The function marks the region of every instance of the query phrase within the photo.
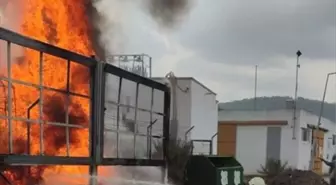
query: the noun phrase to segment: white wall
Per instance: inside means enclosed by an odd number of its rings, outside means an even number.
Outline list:
[[[257,174],[257,170],[261,169],[260,168],[260,165],[264,165],[266,157],[266,147],[267,127],[263,126],[246,126],[242,127],[238,127],[237,129],[236,152],[236,157],[240,163],[241,163],[244,168],[244,173],[247,174]]]
[[[191,139],[206,139],[210,140],[213,135],[217,133],[218,115],[218,109],[216,99],[216,94],[214,94],[205,88],[201,86],[198,82],[192,80],[191,87],[191,124],[196,127],[191,131]],[[203,153],[209,153],[209,145],[199,145],[199,147],[197,150]],[[217,154],[217,137],[215,137],[213,143],[213,154]]]
[[[177,78],[177,105],[178,131],[178,137],[184,140],[186,135],[187,130],[194,126],[190,133],[187,135],[188,139],[206,139],[210,140],[213,135],[217,132],[218,115],[218,111],[216,99],[216,94],[212,93],[205,87],[199,84],[199,82],[192,78]],[[195,151],[205,153],[209,153],[209,145],[195,144]],[[216,155],[217,147],[217,138],[214,138],[214,142],[213,151]],[[159,82],[167,81],[165,79],[155,78],[153,79]]]
[[[176,88],[177,90],[176,97],[177,95],[177,109],[178,129],[178,136],[179,138],[184,140],[185,136],[185,132],[191,127],[191,95],[194,91],[191,91],[191,80],[181,79],[177,79],[177,85],[181,88]],[[161,83],[165,83],[167,80],[163,78],[154,78],[154,80]],[[171,103],[171,118],[172,116],[173,110],[173,106]],[[171,97],[171,101],[173,101],[172,99]]]
[[[288,120],[288,126],[282,126],[281,137],[281,150],[280,157],[282,161],[287,161],[289,165],[293,167],[297,167],[298,163],[298,152],[299,154],[298,140],[292,140],[292,131],[291,126],[293,122],[292,118],[293,112],[289,110],[276,110],[272,111],[219,111],[219,121],[226,121],[233,120],[240,121],[263,120]],[[239,146],[238,147],[239,143],[237,143],[237,147],[240,151],[236,151],[237,156],[245,156],[247,157],[236,158],[240,161],[245,161],[250,160],[255,162],[250,162],[242,166],[247,169],[252,173],[254,168],[255,173],[260,168],[260,164],[264,164],[266,159],[266,142],[267,126],[262,127],[260,126],[252,126],[247,128],[255,127],[266,131],[264,132],[260,131],[260,133],[252,130],[250,134],[244,135],[237,135],[237,141],[245,140],[246,142],[257,143],[262,143],[265,147],[259,146],[260,150],[262,149],[264,151],[254,150],[254,144],[244,150],[245,144],[243,146]],[[252,153],[257,151],[258,152],[265,153],[264,158],[256,157],[248,157],[250,156],[246,154]],[[249,129],[243,128],[247,126],[242,126],[238,130],[242,129],[246,130],[247,133]],[[298,136],[300,129],[296,129],[296,135]],[[262,138],[265,141],[261,141]],[[240,154],[242,153],[247,153],[245,154]]]
[[[306,116],[305,118],[305,113],[301,112],[300,113],[300,131],[298,139],[299,139],[299,156],[298,165],[298,169],[308,170],[310,165],[311,155],[311,139],[310,139],[307,141],[303,141],[302,138],[302,133],[301,129],[303,128],[307,128],[307,123],[312,124],[313,120],[309,119],[308,120]],[[312,134],[311,132],[309,137],[311,138]],[[315,120],[314,121],[315,123]],[[317,123],[317,120],[316,121]]]

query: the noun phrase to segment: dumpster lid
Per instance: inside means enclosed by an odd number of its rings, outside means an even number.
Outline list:
[[[214,156],[205,156],[212,164],[213,165],[217,168],[226,167],[241,167],[242,165],[233,157]]]

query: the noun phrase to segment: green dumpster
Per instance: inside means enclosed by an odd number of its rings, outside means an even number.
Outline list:
[[[190,157],[186,165],[185,178],[185,185],[243,185],[244,183],[243,181],[244,177],[243,172],[243,168],[239,162],[235,158],[231,157],[209,156],[196,155]]]

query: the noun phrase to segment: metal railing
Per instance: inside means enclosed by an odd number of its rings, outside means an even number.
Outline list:
[[[165,166],[168,153],[170,109],[170,92],[167,86],[144,77],[119,68],[107,63],[98,61],[91,57],[84,56],[32,39],[23,36],[8,30],[0,28],[0,41],[6,43],[7,51],[7,74],[0,76],[0,81],[7,85],[1,85],[0,87],[6,90],[7,94],[3,105],[0,101],[0,106],[5,105],[6,115],[0,115],[0,122],[4,123],[6,130],[5,134],[8,139],[8,151],[0,154],[0,165],[5,166],[56,165],[86,165],[90,166],[89,171],[92,176],[97,175],[97,167],[100,165],[122,165]],[[137,126],[140,112],[147,112],[150,116],[148,122],[148,126],[156,119],[155,116],[161,116],[161,133],[158,137],[162,140],[163,148],[163,158],[157,159],[153,159],[150,155],[145,158],[138,158],[136,149],[138,134],[136,130],[133,134],[134,157],[130,158],[123,158],[122,156],[110,157],[104,157],[104,133],[112,130],[105,130],[104,118],[106,109],[105,95],[110,92],[105,92],[107,74],[111,74],[119,78],[118,98],[117,102],[111,102],[116,108],[117,129],[111,131],[117,133],[118,140],[115,144],[118,151],[120,136],[120,108],[128,106],[121,103],[120,98],[121,94],[125,92],[121,90],[124,80],[132,81],[135,85],[135,105],[129,107],[134,111],[134,115],[133,119],[135,127]],[[11,48],[13,44],[21,46],[24,49],[35,50],[38,54],[38,59],[39,71],[37,71],[37,83],[25,81],[21,79],[17,79],[12,73],[12,65],[17,65],[12,63]],[[58,62],[65,62],[62,65],[66,66],[65,87],[57,88],[48,86],[44,84],[44,71],[42,66],[45,65],[45,56],[52,56],[57,58]],[[88,86],[88,94],[83,94],[71,91],[71,71],[72,63],[88,71],[80,71],[83,73],[89,73],[89,79],[85,82]],[[58,130],[59,134],[64,134],[64,140],[65,151],[64,155],[55,155],[55,153],[48,153],[48,146],[44,137],[51,137],[45,133],[48,128]],[[87,150],[87,155],[76,156],[72,154],[71,150],[72,146],[71,139],[73,136],[71,130],[75,128],[80,130],[89,134]],[[27,144],[27,146],[23,153],[15,150],[16,145],[14,131],[18,123],[26,125],[27,138],[24,139]],[[29,101],[21,97],[13,103],[14,97],[13,88],[21,85],[29,87],[36,90],[36,97]],[[46,102],[50,108],[58,105],[59,101],[51,103],[50,97],[55,94],[61,98],[62,115],[62,119],[56,119],[60,117],[55,114],[55,120],[49,119],[46,111],[50,111],[54,114],[59,113],[54,110],[49,110],[46,106]],[[151,101],[152,106],[148,109],[139,107],[141,103],[139,96],[141,92],[141,86],[145,86],[151,89]],[[81,98],[86,100],[89,107],[89,112],[82,115],[78,115],[81,111],[78,106],[73,106],[72,98]],[[31,131],[37,132],[35,126],[38,126],[38,138],[34,137],[39,142],[39,148],[38,153],[34,150],[34,155],[30,147],[32,140]],[[18,101],[28,103],[23,114],[18,114],[13,111]],[[160,91],[163,95],[159,104],[155,103],[153,92]],[[73,121],[71,116],[81,116],[85,123],[78,124]],[[150,133],[145,132],[145,138],[156,138]],[[163,111],[157,111],[153,109],[153,105],[161,107]],[[91,178],[91,184],[96,184],[94,178]],[[32,111],[35,106],[38,110]],[[35,117],[31,117],[34,111]],[[75,111],[77,115],[72,115]],[[83,118],[87,114],[88,118]],[[0,134],[4,134],[3,129]]]

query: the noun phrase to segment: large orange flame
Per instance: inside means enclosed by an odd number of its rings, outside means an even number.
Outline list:
[[[88,19],[86,15],[86,0],[20,0],[22,5],[22,21],[20,24],[20,33],[41,41],[88,56],[94,53],[88,32],[89,28]],[[8,111],[12,111],[13,116],[26,118],[28,106],[34,102],[39,95],[38,89],[13,83],[12,92],[13,96],[12,110],[6,110],[8,98],[4,97],[7,93],[7,82],[0,80],[0,90],[2,95],[0,97],[0,115],[7,115]],[[65,173],[70,174],[88,174],[88,167],[68,166],[58,166],[54,167],[31,167],[30,172],[32,178],[28,179],[24,168],[11,169],[5,172],[9,179],[17,184],[27,184],[29,179],[38,182],[42,180],[48,185],[48,176],[51,174]],[[36,51],[24,48],[22,57],[12,58],[12,78],[36,84],[40,84],[39,68],[40,70],[39,59],[40,54]],[[67,85],[67,64],[65,60],[44,54],[43,59],[43,85],[50,87],[61,89],[65,89]],[[43,91],[43,119],[48,121],[59,122],[65,122],[66,108],[66,96],[52,91]],[[44,155],[66,156],[66,146],[65,127],[49,126],[45,125],[43,130],[44,138]],[[69,104],[69,123],[86,127],[88,126],[89,103],[88,99],[71,96]],[[70,128],[70,156],[88,156],[88,140],[89,134],[87,129]],[[88,95],[89,90],[88,81],[88,70],[81,66],[71,62],[70,83],[70,91],[78,93]],[[27,123],[19,121],[13,121],[14,153],[19,154],[27,153]],[[40,154],[40,128],[38,124],[32,122],[31,127],[31,142],[29,148],[32,155]],[[8,153],[8,126],[6,120],[0,120],[0,153]],[[31,119],[39,119],[39,104],[31,112]],[[0,72],[0,76],[6,76],[5,72]]]

